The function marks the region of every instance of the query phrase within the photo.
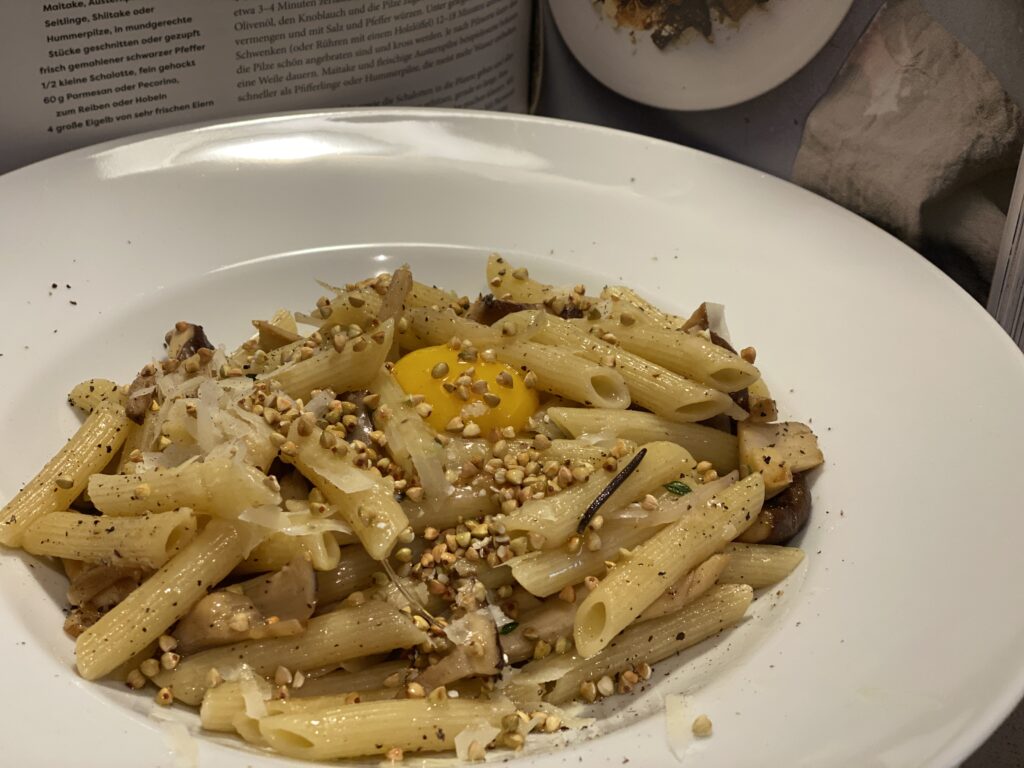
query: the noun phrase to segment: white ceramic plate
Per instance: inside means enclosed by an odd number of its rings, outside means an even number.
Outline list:
[[[682,748],[694,768],[762,766],[950,766],[971,752],[1009,711],[1024,687],[1024,617],[1013,600],[1023,528],[1018,489],[1024,359],[980,307],[918,255],[854,215],[795,187],[711,156],[630,135],[552,121],[468,113],[370,110],[273,117],[150,136],[72,153],[0,178],[0,252],[7,268],[0,289],[0,428],[4,437],[0,497],[6,499],[42,465],[78,422],[63,398],[74,382],[97,374],[127,380],[147,358],[160,355],[162,334],[176,319],[202,321],[213,339],[230,345],[249,332],[248,320],[284,306],[305,307],[319,294],[314,277],[340,282],[408,261],[420,278],[470,291],[482,286],[483,255],[494,249],[526,262],[537,276],[559,282],[625,282],[681,312],[706,299],[725,302],[735,340],[758,347],[758,360],[786,415],[813,421],[828,459],[814,486],[815,516],[802,538],[808,564],[784,585],[784,595],[758,601],[755,619],[687,659],[658,664],[655,688],[638,697],[613,697],[601,738],[526,758],[530,765],[672,765],[660,696],[685,690],[687,717],[707,712],[715,724],[714,737]],[[6,692],[4,760],[19,765],[169,766],[175,764],[147,696],[79,680],[72,670],[72,642],[61,632],[63,580],[45,566],[6,552],[0,558],[0,669]],[[279,763],[204,737],[201,764],[231,767]],[[675,724],[685,743],[689,718]]]
[[[679,110],[710,110],[744,102],[772,89],[794,75],[823,48],[849,10],[853,0],[772,0],[763,8],[755,7],[736,24],[715,24],[712,43],[692,29],[661,51],[650,39],[650,32],[616,26],[592,0],[550,0],[551,11],[561,34],[571,51],[587,70],[603,84],[630,99],[661,108]]]

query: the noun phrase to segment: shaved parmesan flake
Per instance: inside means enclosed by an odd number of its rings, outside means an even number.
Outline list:
[[[444,630],[445,635],[456,645],[468,645],[475,639],[480,638],[480,632],[473,630],[472,621],[469,617],[475,615],[489,616],[487,615],[494,615],[486,609],[480,609],[476,611],[450,623]],[[505,623],[512,621],[506,617]]]
[[[668,744],[673,754],[680,761],[684,760],[687,751],[693,740],[691,727],[687,719],[687,707],[684,697],[680,694],[670,694],[665,696],[665,712]]]
[[[289,536],[299,536],[323,534],[328,532],[351,533],[352,531],[351,527],[342,520],[322,518],[320,519],[312,519],[305,522],[290,525],[280,529],[280,532]]]
[[[357,469],[343,460],[337,460],[329,455],[313,455],[308,462],[312,470],[328,482],[346,493],[356,493],[367,490],[373,487],[375,483],[373,476],[368,472]]]
[[[457,758],[466,762],[469,758],[469,748],[474,741],[485,747],[500,733],[500,729],[493,726],[483,720],[481,723],[468,726],[458,733],[454,739]]]
[[[281,508],[275,505],[265,505],[245,508],[239,515],[239,520],[257,525],[275,531],[281,531],[292,525],[292,520]]]
[[[214,415],[220,408],[219,402],[221,391],[218,385],[211,379],[205,379],[200,385],[198,391],[198,401],[196,405],[196,441],[204,452],[208,453],[216,447],[223,439],[214,422]]]
[[[156,704],[148,715],[157,722],[173,759],[174,768],[198,768],[198,742],[192,735],[186,723],[179,719],[174,713]]]
[[[255,719],[266,717],[268,713],[263,692],[253,672],[247,667],[240,676],[240,688],[245,706],[245,712],[248,717]]]

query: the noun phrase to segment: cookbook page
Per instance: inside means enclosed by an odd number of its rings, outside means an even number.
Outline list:
[[[364,105],[450,106],[525,112],[528,101],[532,0],[181,0],[162,4],[152,0],[28,0],[6,4],[0,34],[5,66],[0,69],[0,172],[61,152],[100,141],[162,127],[221,118],[296,109]]]

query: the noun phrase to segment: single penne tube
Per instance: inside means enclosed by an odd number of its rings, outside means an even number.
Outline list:
[[[24,531],[22,545],[25,551],[38,555],[68,558],[84,562],[129,567],[134,566],[151,569],[158,569],[193,539],[197,529],[195,517],[188,508],[158,515],[152,514],[130,517],[97,516],[68,511],[52,512],[40,517]]]
[[[380,403],[373,415],[376,426],[386,434],[389,456],[403,469],[407,477],[417,477],[429,506],[436,506],[450,496],[452,487],[446,476],[446,450],[437,440],[437,434],[418,413],[390,371],[382,370],[370,384],[370,391],[380,394]]]
[[[302,430],[309,434],[302,435],[297,424],[292,427],[289,437],[296,449],[286,454],[282,452],[282,458],[292,463],[321,492],[328,503],[336,507],[340,516],[351,528],[371,557],[379,561],[389,554],[398,536],[408,525],[408,520],[401,506],[395,499],[391,488],[378,473],[357,468],[350,461],[346,443],[323,431],[314,426]]]
[[[743,389],[761,377],[757,368],[736,354],[718,346],[702,335],[664,329],[644,324],[624,325],[620,323],[609,329],[584,321],[571,321],[585,329],[595,328],[603,336],[606,329],[611,332],[623,349],[686,377],[725,392],[733,392]]]
[[[687,321],[683,318],[666,312],[642,297],[634,290],[628,287],[616,285],[605,287],[601,293],[601,298],[611,302],[612,313],[620,322],[637,322],[653,324],[669,330],[681,330]],[[620,318],[624,313],[631,316],[624,321]]]
[[[336,393],[365,388],[381,368],[391,347],[394,330],[394,321],[388,320],[374,331],[364,333],[352,339],[336,336],[339,342],[315,353],[311,357],[288,363],[280,367],[262,374],[260,378],[276,381],[281,389],[294,398],[308,400],[313,390],[331,389]]]
[[[722,392],[694,381],[588,334],[577,326],[559,318],[549,317],[545,326],[533,340],[569,350],[592,362],[610,366],[621,375],[626,384],[632,403],[672,421],[692,422],[704,420],[723,413],[739,410],[730,397]]]
[[[781,581],[793,571],[804,560],[804,552],[800,548],[787,546],[735,543],[726,546],[724,552],[729,559],[719,578],[719,583],[746,583],[755,589],[771,586]]]
[[[341,548],[337,564],[335,568],[317,573],[316,599],[319,606],[328,605],[341,601],[354,592],[372,584],[372,574],[381,570],[381,563],[367,554],[361,545],[357,544]]]
[[[468,306],[468,301],[454,292],[419,282],[414,280],[406,298],[406,304],[407,310],[437,307],[454,310],[460,310]]]
[[[410,308],[406,310],[404,329],[400,335],[403,348],[410,349],[446,344],[452,339],[467,340],[478,349],[492,348],[502,343],[500,331],[457,314],[449,308],[441,308],[436,307]]]
[[[199,704],[210,684],[210,670],[215,669],[229,669],[242,660],[257,674],[270,677],[282,666],[293,673],[333,666],[350,659],[418,645],[428,637],[415,626],[410,618],[389,604],[377,601],[369,601],[360,606],[342,609],[312,618],[302,635],[245,641],[202,651],[182,659],[175,669],[161,671],[154,679],[157,684],[171,689],[176,699],[191,705]]]
[[[527,341],[509,343],[494,349],[498,359],[524,372],[531,372],[536,376],[538,389],[593,407],[612,409],[625,409],[631,404],[629,391],[623,378],[616,370],[581,359],[568,350]]]
[[[411,527],[418,532],[430,527],[441,529],[452,527],[464,520],[483,517],[487,515],[496,514],[500,511],[500,505],[494,494],[487,492],[485,488],[463,487],[457,489],[440,504],[429,504],[425,501],[417,503],[404,502],[403,507],[406,511]]]
[[[225,455],[208,461],[192,461],[172,469],[156,469],[132,475],[92,475],[88,484],[89,495],[95,507],[106,515],[120,516],[137,515],[147,512],[159,513],[186,507],[193,509],[198,513],[227,518],[236,518],[246,508],[280,504],[281,497],[268,477],[255,468]]]
[[[672,585],[637,618],[639,622],[675,613],[704,594],[715,585],[729,561],[729,555],[717,554],[712,556],[682,577],[679,581]]]
[[[628,550],[649,539],[656,531],[701,507],[716,493],[731,484],[733,478],[725,477],[707,484],[696,485],[692,492],[683,496],[667,495],[660,500],[657,511],[647,512],[641,509],[642,515],[638,517],[609,517],[600,531],[600,548],[594,551],[581,547],[577,553],[568,553],[563,548],[534,551],[508,561],[507,565],[516,581],[532,594],[543,597],[557,593],[568,585],[578,584],[589,576],[598,576],[608,569],[607,563],[618,561],[623,550]]]
[[[578,696],[581,682],[597,680],[604,675],[612,675],[641,663],[653,664],[692,646],[740,621],[752,601],[752,589],[746,585],[720,585],[713,588],[705,595],[676,613],[632,625],[600,652],[588,658],[574,654],[571,669],[560,676],[545,700],[558,705]],[[524,673],[533,672],[532,665],[545,663],[546,659],[539,662],[533,662],[524,668]]]
[[[355,704],[336,703],[318,710],[267,716],[259,721],[259,732],[268,746],[287,756],[310,760],[329,760],[385,753],[394,748],[411,751],[440,751],[452,749],[457,735],[465,728],[482,723],[498,726],[506,715],[514,713],[515,706],[507,700],[476,701],[459,698],[436,701],[421,699],[367,702]]]
[[[577,650],[584,658],[597,654],[664,592],[666,588],[723,547],[753,523],[761,508],[764,498],[764,484],[760,474],[753,474],[726,488],[701,507],[655,534],[616,565],[579,607],[575,620],[574,637]]]
[[[381,295],[369,287],[342,292],[327,304],[317,308],[311,316],[304,316],[300,319],[309,321],[309,324],[317,325],[323,334],[336,326],[344,328],[354,325],[365,327],[379,312],[382,302]]]
[[[573,485],[549,497],[528,501],[506,518],[505,525],[510,536],[533,532],[543,534],[546,547],[555,547],[565,542],[575,531],[584,512],[607,485],[615,473],[602,471],[593,473],[584,483]],[[665,484],[680,477],[684,472],[693,470],[696,463],[686,450],[677,444],[663,441],[645,444],[646,455],[636,468],[605,502],[603,510],[614,510],[661,488]],[[623,457],[621,466],[625,466],[633,457]]]
[[[526,267],[514,267],[502,257],[494,253],[488,259],[487,270],[488,283],[494,296],[499,300],[527,304],[542,304],[557,315],[570,308],[583,311],[590,307],[590,301],[579,287],[557,287],[539,282],[531,278]]]
[[[162,634],[187,613],[208,590],[223,580],[243,558],[244,538],[237,526],[227,521],[214,519],[210,521],[199,535],[147,580],[78,637],[75,650],[77,671],[86,679],[94,680],[106,675]]]
[[[28,482],[0,512],[0,544],[15,547],[20,545],[21,538],[27,526],[46,513],[64,510],[85,490],[90,476],[107,466],[128,435],[128,421],[123,405],[110,401],[104,401],[97,405],[78,430],[32,480]]]
[[[557,461],[561,463],[567,461],[579,463],[586,462],[596,466],[610,455],[609,450],[585,441],[574,439],[555,439],[550,441],[550,446],[540,452],[543,461]],[[632,451],[636,448],[629,441],[626,446],[628,450]]]
[[[406,662],[389,662],[357,672],[335,672],[320,678],[305,679],[297,674],[288,688],[288,700],[278,698],[269,682],[247,670],[248,677],[237,680],[225,681],[206,691],[200,706],[200,723],[205,730],[233,733],[237,730],[246,740],[261,741],[249,737],[253,727],[258,731],[258,720],[269,715],[313,711],[357,701],[337,694],[357,693],[360,701],[394,699],[398,691],[396,687],[384,688],[384,680],[393,675],[404,684],[406,673],[411,671]]]
[[[389,690],[393,699],[401,688],[412,674],[413,670],[408,661],[402,659],[373,665],[365,669],[354,671],[341,670],[329,673],[320,677],[306,678],[301,686],[293,686],[290,690],[291,697],[301,699],[351,693],[377,691],[382,689]]]
[[[634,547],[649,538],[655,529],[632,520],[629,524],[608,524],[600,533],[601,547],[594,552],[582,547],[578,552],[570,553],[563,548],[533,551],[507,562],[515,580],[532,594],[541,597],[554,595],[567,586],[579,583],[588,576],[597,576],[607,569],[606,563],[617,558],[621,549]]]
[[[533,657],[538,640],[553,646],[559,639],[571,637],[576,606],[560,597],[551,597],[535,608],[523,612],[517,619],[518,624],[512,631],[499,637],[501,647],[512,664]]]
[[[108,401],[124,406],[127,399],[124,393],[116,382],[110,380],[97,378],[83,381],[74,387],[68,394],[68,402],[74,407],[86,413],[91,413],[101,402]]]
[[[726,432],[697,424],[677,423],[655,415],[632,410],[611,410],[579,408],[553,407],[548,409],[547,414],[552,421],[576,439],[584,435],[605,435],[611,438],[616,437],[641,443],[657,440],[665,440],[680,444],[698,461],[710,461],[721,475],[738,468],[738,449],[736,437]]]

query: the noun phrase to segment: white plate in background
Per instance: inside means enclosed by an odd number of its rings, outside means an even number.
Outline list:
[[[341,282],[408,261],[420,279],[469,291],[483,288],[484,255],[499,250],[555,282],[623,282],[681,313],[706,299],[725,303],[734,340],[758,348],[758,361],[786,416],[812,421],[828,460],[814,483],[814,517],[800,540],[809,558],[779,596],[759,601],[755,617],[708,648],[657,666],[656,686],[639,697],[613,697],[603,736],[554,751],[540,738],[522,762],[534,766],[674,765],[660,708],[663,693],[685,691],[688,717],[706,712],[716,725],[714,737],[685,746],[687,768],[951,766],[969,754],[1013,707],[1024,687],[1024,616],[1013,601],[1023,529],[1018,486],[1024,358],[980,306],[917,254],[847,211],[777,179],[695,151],[631,135],[555,121],[449,111],[357,110],[271,117],[162,133],[85,149],[0,177],[0,252],[7,268],[0,287],[1,499],[6,500],[44,463],[78,423],[64,399],[72,384],[95,375],[128,380],[160,347],[164,332],[180,318],[203,323],[213,341],[232,345],[279,306],[308,307],[320,293],[312,278]],[[16,765],[173,766],[177,761],[155,721],[151,695],[81,681],[72,670],[72,641],[61,632],[64,579],[29,558],[2,552],[0,562],[0,666],[7,687],[4,756]],[[289,762],[202,736],[200,765],[269,766]],[[675,724],[685,739],[689,720]]]
[[[821,50],[839,26],[852,4],[852,0],[771,0],[763,7],[755,6],[736,23],[714,24],[713,42],[691,29],[661,50],[650,40],[650,31],[619,27],[603,13],[601,4],[586,0],[550,0],[550,7],[559,31],[575,57],[598,81],[627,98],[656,107],[677,110],[708,110],[734,105],[763,94],[793,76]]]

